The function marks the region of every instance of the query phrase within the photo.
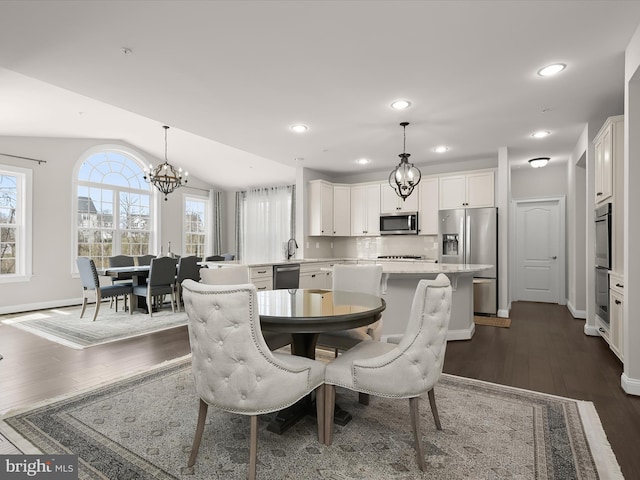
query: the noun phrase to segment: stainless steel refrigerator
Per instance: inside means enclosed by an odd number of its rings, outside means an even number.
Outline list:
[[[439,263],[468,264],[491,264],[493,268],[478,273],[474,278],[474,313],[485,315],[497,315],[498,299],[497,277],[498,247],[497,208],[472,208],[468,209],[439,210],[440,223],[439,228]]]

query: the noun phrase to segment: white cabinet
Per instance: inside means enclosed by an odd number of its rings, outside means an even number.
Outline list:
[[[623,165],[623,138],[624,116],[615,116],[607,119],[598,134],[594,140],[595,158],[594,170],[595,186],[595,201],[596,205],[609,201],[614,194],[615,186],[616,168],[622,169]]]
[[[332,268],[335,263],[333,262],[320,262],[316,263],[301,263],[299,288],[316,289],[331,289],[332,285],[332,272],[327,270],[328,268]]]
[[[308,200],[309,230],[308,235],[313,236],[329,236],[333,235],[333,185],[327,182],[321,180],[309,181],[308,188]]]
[[[624,303],[624,281],[622,277],[612,273],[610,277],[609,306],[609,312],[610,320],[608,341],[611,349],[622,361],[624,357],[623,345],[624,335],[623,301]]]
[[[419,198],[420,184],[413,190],[412,194],[403,201],[403,200],[389,184],[390,183],[386,182],[381,184],[381,207],[380,209],[382,213],[411,212],[417,212],[419,207]]]
[[[439,217],[438,213],[439,207],[439,181],[437,177],[423,177],[419,185],[419,207],[418,211],[419,235],[437,235],[439,228]]]
[[[467,208],[494,207],[494,171],[487,171],[482,172],[453,175],[440,177],[439,184],[439,208],[444,209]]]
[[[624,221],[624,184],[623,180],[624,142],[624,116],[608,117],[594,141],[595,153],[594,171],[595,189],[595,205],[599,206],[608,202],[612,203],[611,248],[611,271],[619,273],[624,271],[623,239]]]
[[[266,266],[255,266],[250,268],[249,277],[250,275],[250,282],[256,286],[257,290],[273,290],[273,267],[270,265]]]
[[[333,236],[350,236],[351,232],[350,199],[351,187],[348,185],[333,185]]]
[[[351,187],[351,236],[379,235],[380,199],[380,194],[381,190],[380,183],[366,184],[356,185]]]
[[[346,185],[335,185],[322,180],[309,181],[308,188],[308,197],[309,231],[308,235],[313,236],[349,236],[351,228],[350,211],[350,186]]]

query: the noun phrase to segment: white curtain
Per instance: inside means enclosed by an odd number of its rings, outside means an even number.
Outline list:
[[[279,261],[284,259],[284,244],[292,237],[293,227],[294,186],[280,186],[249,190],[241,193],[238,204],[239,216],[238,220],[239,232],[238,238],[240,258],[243,263],[253,263]]]

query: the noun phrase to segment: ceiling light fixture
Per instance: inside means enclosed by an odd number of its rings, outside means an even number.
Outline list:
[[[167,199],[167,195],[184,184],[187,185],[187,180],[188,172],[184,171],[184,181],[183,176],[182,167],[177,170],[167,161],[167,132],[170,127],[168,126],[162,126],[165,130],[165,162],[159,165],[155,168],[150,164],[148,169],[145,168],[145,172],[143,177],[145,181],[154,185],[157,189],[163,193],[165,197],[165,202]]]
[[[550,133],[549,131],[536,131],[538,132],[534,132],[531,136],[535,138],[543,138],[551,134]]]
[[[409,122],[403,122],[399,125],[403,127],[403,153],[399,154],[400,162],[396,168],[392,170],[389,176],[389,184],[395,190],[396,194],[404,200],[409,196],[410,196],[414,189],[419,184],[421,177],[421,171],[411,163],[407,162],[410,154],[406,153],[406,128],[409,124]]]
[[[366,158],[361,158],[357,160],[356,159],[356,163],[360,164],[361,165],[365,165],[370,163],[370,160]]]
[[[397,100],[391,103],[391,108],[395,109],[396,110],[403,110],[408,108],[412,105],[411,104],[408,100]]]
[[[309,129],[310,128],[306,125],[302,124],[294,124],[293,126],[292,124],[290,128],[293,132],[298,133],[304,133],[308,131]]]
[[[434,148],[434,152],[439,153],[443,153],[449,150],[449,147],[442,145]]]
[[[537,157],[539,158],[535,158],[528,160],[528,162],[532,168],[541,168],[545,166],[546,166],[550,159],[549,157]]]
[[[559,63],[557,64],[553,64],[542,68],[537,72],[539,76],[551,76],[556,74],[562,71],[566,68],[566,64],[563,64]]]

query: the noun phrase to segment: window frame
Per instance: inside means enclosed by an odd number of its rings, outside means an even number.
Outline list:
[[[188,201],[202,202],[204,205],[204,216],[203,220],[204,234],[204,245],[200,257],[204,258],[206,256],[209,249],[211,232],[211,226],[209,225],[211,217],[210,208],[211,208],[210,199],[207,195],[201,195],[190,193],[183,193],[183,205],[182,212],[184,220],[182,223],[182,254],[187,255],[187,234],[192,232],[187,232],[187,223],[186,206]]]
[[[142,172],[149,163],[142,154],[130,148],[116,144],[101,144],[93,147],[84,152],[79,158],[74,167],[72,177],[71,227],[72,231],[71,254],[71,264],[70,269],[72,277],[79,277],[76,260],[78,256],[78,223],[77,219],[78,209],[77,201],[78,195],[78,188],[81,184],[78,177],[81,168],[85,161],[93,155],[108,152],[112,152],[127,156],[139,166]],[[160,207],[158,191],[149,184],[149,190],[150,200],[149,205],[150,213],[149,249],[156,252],[160,251],[160,242],[158,233],[160,229]],[[140,192],[136,189],[124,188],[108,184],[102,184],[91,182],[82,182],[83,186],[91,184],[100,188],[111,189],[115,192]],[[120,245],[120,239],[114,238],[113,245]],[[117,203],[114,196],[114,214]],[[119,230],[114,228],[114,232]]]
[[[18,177],[17,188],[16,223],[16,248],[17,252],[16,261],[16,273],[8,274],[0,274],[0,284],[25,282],[29,282],[33,275],[32,270],[33,242],[32,230],[33,218],[33,170],[6,164],[0,164],[0,173]]]

